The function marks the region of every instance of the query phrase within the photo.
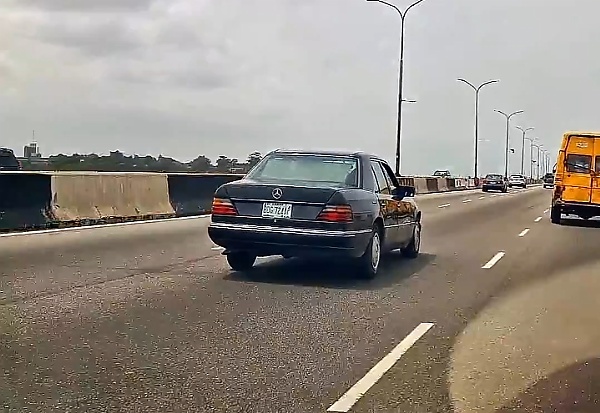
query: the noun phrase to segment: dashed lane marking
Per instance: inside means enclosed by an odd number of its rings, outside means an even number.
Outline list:
[[[445,208],[450,206],[450,204],[441,204],[443,205],[439,205],[438,208]]]
[[[541,217],[541,216],[537,218],[533,221],[536,222],[536,223],[540,221],[541,221],[543,217]]]
[[[473,201],[471,199],[467,199],[462,201],[464,203],[468,203]]]
[[[505,253],[506,252],[499,252],[493,257],[483,266],[482,265],[482,269],[490,269],[504,257]]]
[[[524,229],[521,233],[520,232],[518,236],[521,237],[523,237],[531,230],[527,228],[528,229]]]
[[[353,406],[397,361],[425,334],[435,325],[432,323],[421,323],[407,336],[389,353],[382,359],[339,399],[326,410],[329,412],[348,412]]]

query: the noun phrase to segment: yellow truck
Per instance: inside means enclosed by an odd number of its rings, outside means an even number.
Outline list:
[[[600,216],[600,132],[568,132],[563,135],[562,143],[558,155],[554,180],[554,189],[552,198],[551,217],[551,223],[560,224],[562,214],[576,215],[584,219],[589,219],[596,216]]]

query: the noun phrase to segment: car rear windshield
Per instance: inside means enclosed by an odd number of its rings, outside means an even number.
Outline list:
[[[510,179],[524,179],[524,177],[520,175],[512,175],[511,174]]]
[[[503,176],[502,175],[492,174],[488,174],[486,177],[486,179],[503,179]]]
[[[18,162],[14,154],[15,153],[13,153],[9,151],[4,150],[0,151],[0,167],[14,167],[18,166]]]
[[[247,178],[262,182],[309,184],[326,185],[346,187],[358,187],[358,159],[352,157],[321,155],[293,154],[288,155],[275,154],[266,157],[257,167],[248,174]]]
[[[587,155],[573,154],[568,154],[566,158],[566,166],[567,172],[578,173],[590,173],[591,169],[591,156]]]

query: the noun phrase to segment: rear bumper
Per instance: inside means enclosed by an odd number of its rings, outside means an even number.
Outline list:
[[[209,238],[216,244],[228,250],[236,250],[251,251],[259,256],[279,255],[296,256],[348,256],[357,257],[363,254],[370,240],[371,234],[371,229],[359,230],[333,230],[298,228],[287,228],[246,224],[222,223],[212,222],[208,228]]]
[[[560,200],[554,201],[552,206],[555,207],[560,208],[560,212],[563,214],[570,214],[574,215],[591,217],[600,216],[600,205],[596,204],[581,202],[567,202]]]
[[[504,185],[500,184],[483,184],[482,187],[482,189],[487,190],[489,189],[494,190],[502,190],[505,188]]]

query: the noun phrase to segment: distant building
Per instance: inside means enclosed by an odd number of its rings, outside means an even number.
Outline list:
[[[33,158],[41,158],[41,154],[38,147],[37,143],[33,142],[24,147],[24,158],[28,159]]]

